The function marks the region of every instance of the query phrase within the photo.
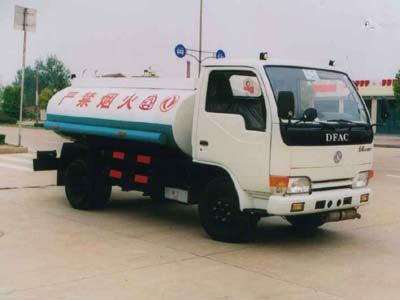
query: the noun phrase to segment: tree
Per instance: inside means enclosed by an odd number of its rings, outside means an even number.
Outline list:
[[[54,92],[61,90],[70,85],[70,77],[71,73],[65,66],[63,62],[58,59],[55,55],[49,55],[44,61],[40,59],[35,61],[35,69],[39,75],[39,90],[47,88]]]
[[[2,87],[0,87],[0,110],[1,110],[3,102],[3,98],[4,88]]]
[[[3,102],[2,106],[3,112],[10,116],[18,119],[19,117],[20,101],[20,90],[21,92],[20,86],[16,85],[10,85],[5,87],[3,94]]]
[[[36,83],[36,79],[35,70],[31,67],[29,66],[25,68],[25,72],[24,93],[24,105],[28,106],[32,106],[35,105],[35,97]],[[21,86],[22,78],[22,69],[21,69],[17,71],[17,73],[16,77],[12,85],[16,85]]]
[[[397,111],[399,111],[400,113],[400,69],[396,76],[396,80],[393,88],[394,92],[394,94],[396,101],[396,105]]]
[[[54,94],[51,89],[47,88],[45,88],[40,92],[39,99],[39,105],[41,109],[46,109],[48,102]]]

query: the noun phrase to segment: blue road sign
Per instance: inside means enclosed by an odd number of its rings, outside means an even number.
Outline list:
[[[216,59],[222,59],[226,57],[225,52],[223,50],[219,49],[216,53]]]
[[[178,44],[175,48],[175,53],[178,58],[182,58],[186,56],[187,52],[187,50],[184,45],[180,44]]]

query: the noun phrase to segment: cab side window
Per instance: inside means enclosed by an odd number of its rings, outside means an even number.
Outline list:
[[[209,76],[206,103],[206,111],[212,113],[237,114],[242,116],[247,130],[265,131],[266,125],[266,112],[265,103],[260,84],[255,74],[250,71],[212,71]]]

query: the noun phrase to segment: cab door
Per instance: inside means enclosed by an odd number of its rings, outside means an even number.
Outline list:
[[[203,69],[202,82],[199,92],[194,125],[195,129],[192,142],[194,151],[193,152],[195,161],[221,166],[232,174],[244,191],[267,192],[267,183],[269,176],[270,140],[271,125],[269,113],[267,109],[266,94],[257,70],[250,68],[216,68]]]

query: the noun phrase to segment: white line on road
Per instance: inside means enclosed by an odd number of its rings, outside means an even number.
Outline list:
[[[0,156],[0,161],[2,160],[18,162],[28,164],[32,164],[33,160],[32,158],[23,157],[9,156]]]
[[[385,175],[388,177],[396,178],[400,178],[400,175]]]
[[[11,169],[23,171],[28,172],[33,172],[33,169],[31,168],[19,166],[12,164],[4,163],[0,163],[0,172],[2,167],[7,169]]]

